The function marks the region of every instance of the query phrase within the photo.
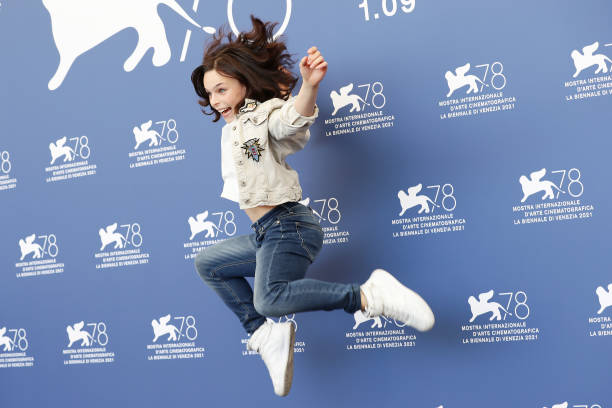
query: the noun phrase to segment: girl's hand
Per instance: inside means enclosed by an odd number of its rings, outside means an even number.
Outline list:
[[[324,59],[317,47],[314,46],[307,50],[308,55],[307,57],[303,57],[299,64],[300,72],[302,76],[304,84],[308,84],[312,87],[317,87],[324,77],[327,71],[328,64]]]

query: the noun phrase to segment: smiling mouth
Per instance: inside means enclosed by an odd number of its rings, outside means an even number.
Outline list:
[[[230,113],[231,109],[230,107],[229,107],[225,109],[220,112],[223,116],[224,116]]]

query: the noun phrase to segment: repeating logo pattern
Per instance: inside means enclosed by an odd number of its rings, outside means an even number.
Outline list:
[[[598,40],[593,43],[583,46],[581,50],[573,49],[570,54],[571,60],[571,67],[574,71],[571,79],[564,82],[564,88],[572,93],[564,95],[567,102],[583,100],[600,97],[612,96],[612,75],[609,74],[612,67],[612,61],[608,55],[611,55],[609,50],[601,49]],[[611,47],[612,43],[606,43],[603,47]]]
[[[122,14],[118,20],[104,13],[119,8],[118,3],[89,0],[82,3],[93,10],[99,10],[107,26],[104,30],[85,27],[78,32],[81,4],[70,0],[59,7],[57,0],[42,0],[50,15],[60,59],[57,71],[49,83],[49,90],[61,86],[76,59],[106,41],[120,29],[131,27],[138,32],[138,45],[123,67],[127,71],[134,70],[149,49],[153,48],[153,64],[160,67],[171,59],[166,30],[157,12],[158,4],[167,4],[190,24],[202,28],[174,0],[141,2],[137,11]],[[514,179],[507,188],[517,191],[513,208],[515,225],[592,217],[594,206],[582,203],[585,186],[580,169],[572,168],[550,171],[535,168],[517,170],[518,184]],[[524,291],[500,292],[492,290],[468,292],[462,338],[465,344],[537,340],[539,329],[530,325],[530,304]],[[516,97],[503,95],[509,77],[500,61],[489,64],[452,66],[440,77],[442,119],[476,115],[515,108]],[[429,234],[463,230],[466,219],[454,217],[457,201],[452,183],[424,182],[397,190],[397,198],[389,196],[398,206],[391,224],[403,227],[393,232],[394,237]],[[394,116],[385,112],[387,100],[382,82],[359,83],[349,79],[336,85],[330,93],[331,109],[325,122],[327,136],[346,135],[394,126]],[[186,152],[176,147],[179,136],[176,121],[171,118],[163,121],[150,120],[130,124],[129,141],[130,169],[183,160]],[[597,41],[570,52],[567,88],[576,88],[567,100],[580,100],[609,94],[612,83],[609,73],[612,62],[606,45]],[[146,339],[148,360],[203,358],[204,348],[195,344],[198,334],[194,317],[167,314],[151,320],[151,337]],[[100,263],[95,267],[104,268],[147,263],[150,254],[141,252],[142,237],[139,224],[115,222],[98,228]],[[347,350],[359,350],[416,346],[416,335],[405,333],[402,325],[383,317],[369,319],[358,311],[346,328]],[[91,150],[88,136],[65,137],[49,141],[47,183],[95,174],[96,166],[89,164]],[[83,320],[66,326],[65,365],[114,362],[114,353],[106,351],[108,331],[104,322],[87,323]],[[190,250],[184,257],[191,258],[206,246],[230,237],[237,233],[232,211],[213,212],[209,210],[184,216],[186,230],[184,247]],[[65,264],[55,262],[59,251],[55,234],[40,233],[18,237],[20,277],[61,273]],[[332,193],[328,198],[303,200],[312,206],[325,232],[325,244],[347,243],[351,233],[343,225],[340,202]],[[28,340],[25,329],[0,328],[0,368],[33,365],[33,358],[18,354],[28,349]],[[588,319],[591,337],[612,336],[612,324],[609,315],[612,304],[612,283],[594,288],[592,317]],[[391,18],[414,11],[414,0],[387,0],[377,3],[360,0],[359,9],[363,11],[365,21]],[[13,159],[9,152],[0,150],[0,191],[15,188],[17,179],[11,177]],[[276,36],[283,31],[291,13],[291,1],[287,0],[286,20]],[[227,9],[232,29],[237,32],[231,13],[233,1],[229,0]],[[602,408],[599,404],[576,404],[572,407]],[[296,342],[296,352],[304,352],[305,342]],[[550,405],[554,408],[569,408],[570,402]],[[57,35],[62,27],[70,34],[70,38]],[[282,318],[296,325],[295,315]],[[256,161],[260,151],[255,150],[251,157]],[[204,27],[205,32],[212,33],[213,27]]]
[[[64,272],[64,264],[57,261],[57,257],[59,253],[59,248],[56,235],[52,233],[46,234],[38,234],[34,233],[18,240],[18,244],[20,251],[20,256],[19,261],[15,265],[18,271],[16,274],[17,278],[32,277],[44,275],[59,274]]]
[[[532,341],[538,340],[540,328],[528,326],[531,309],[528,303],[528,297],[526,292],[521,290],[501,292],[495,298],[501,301],[494,300],[495,290],[491,290],[478,294],[478,298],[472,295],[468,297],[467,302],[469,306],[471,316],[467,324],[461,326],[462,338],[462,344],[471,344]]]
[[[593,218],[594,206],[583,201],[582,197],[585,191],[581,171],[577,168],[554,170],[548,176],[546,168],[531,172],[529,176],[521,175],[518,179],[522,193],[519,205],[514,205],[512,209],[515,216],[513,225],[522,225],[536,223],[545,223],[579,219],[581,220]]]
[[[346,342],[345,347],[346,350],[354,351],[384,349],[401,348],[410,348],[416,346],[416,335],[413,333],[406,333],[405,324],[383,316],[379,316],[372,318],[367,317],[363,312],[359,310],[353,314],[354,324],[351,331],[345,333],[345,338]]]
[[[374,81],[376,82],[356,85],[357,90],[354,90],[354,82],[341,86],[338,91],[334,90],[330,92],[331,101],[334,109],[331,113],[331,117],[324,120],[326,136],[332,136],[362,132],[366,132],[380,129],[393,127],[395,119],[394,115],[385,113],[383,109],[387,103],[383,85],[380,81]],[[340,112],[344,112],[345,116],[335,116]]]
[[[235,216],[234,212],[230,210],[214,212],[210,214],[208,210],[206,210],[193,216],[189,216],[187,220],[190,232],[189,241],[183,243],[183,248],[187,251],[184,255],[184,260],[192,260],[205,248],[209,246],[223,241],[234,236],[237,231],[237,226],[235,222]]]
[[[455,187],[449,183],[427,185],[426,190],[429,194],[422,193],[423,183],[410,187],[405,191],[400,189],[397,193],[397,197],[400,210],[398,216],[403,218],[395,218],[391,220],[391,225],[395,227],[392,233],[393,238],[407,237],[461,231],[465,230],[466,219],[455,216],[455,210],[457,206],[457,200],[455,196]]]
[[[186,150],[178,147],[180,136],[175,119],[171,118],[166,120],[156,121],[153,128],[153,121],[149,120],[133,127],[132,133],[133,133],[135,144],[132,151],[128,153],[129,167],[135,168],[158,165],[185,160],[186,154]]]
[[[85,321],[80,321],[66,327],[68,342],[66,348],[62,350],[63,360],[63,365],[70,365],[107,364],[115,362],[115,353],[106,349],[109,342],[109,334],[106,322],[91,322],[86,324]]]
[[[12,368],[33,367],[35,361],[34,356],[28,355],[29,343],[26,329],[21,327],[7,329],[7,327],[0,324],[0,368]]]
[[[181,316],[175,316],[173,319],[171,314],[167,314],[151,321],[151,325],[153,332],[152,344],[146,346],[148,361],[204,358],[205,354],[205,347],[196,344],[198,337],[198,330],[196,326],[196,320],[193,315]]]
[[[143,238],[141,225],[138,222],[122,224],[115,222],[99,229],[98,233],[100,240],[100,246],[99,251],[93,255],[97,262],[94,268],[99,269],[116,268],[128,266],[149,264],[150,254],[143,249]]]
[[[475,116],[493,112],[515,110],[517,97],[503,95],[508,81],[502,62],[494,61],[495,62],[476,65],[474,73],[470,72],[472,65],[468,62],[458,67],[453,71],[447,70],[444,75],[448,91],[443,100],[438,101],[438,107],[441,108],[440,116],[441,120],[452,118]]]
[[[50,158],[50,166],[45,168],[46,176],[46,182],[48,183],[67,180],[95,175],[97,172],[97,165],[88,163],[91,155],[91,148],[89,144],[89,140],[88,136],[70,137],[65,136],[53,142],[49,143]]]

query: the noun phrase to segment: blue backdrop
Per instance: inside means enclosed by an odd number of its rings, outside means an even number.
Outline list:
[[[48,0],[27,2],[1,0],[0,5],[0,119],[0,407],[83,406],[252,406],[509,407],[611,407],[612,277],[609,260],[611,215],[609,181],[612,33],[609,22],[612,5],[605,0],[525,2],[385,0],[297,1]],[[311,278],[362,283],[376,266],[386,268],[427,299],[437,317],[435,329],[423,334],[386,319],[364,321],[341,311],[307,313],[283,317],[297,325],[294,386],[286,400],[275,397],[263,363],[245,349],[246,336],[237,320],[195,273],[193,258],[204,247],[237,234],[250,233],[250,221],[235,203],[220,198],[220,126],[201,114],[189,78],[213,29],[225,25],[248,30],[250,13],[278,24],[297,60],[316,44],[330,64],[318,97],[320,112],[307,147],[289,159],[300,174],[305,199],[317,213],[327,234],[324,249],[309,271]]]

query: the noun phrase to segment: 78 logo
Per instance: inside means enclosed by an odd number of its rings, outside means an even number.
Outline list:
[[[100,251],[103,251],[109,244],[114,243],[113,249],[122,249],[131,245],[136,248],[140,247],[142,243],[141,227],[139,223],[126,224],[118,225],[116,222],[108,226],[99,230],[99,234],[101,242],[101,246]],[[117,231],[118,226],[119,228],[124,230],[124,235]]]

